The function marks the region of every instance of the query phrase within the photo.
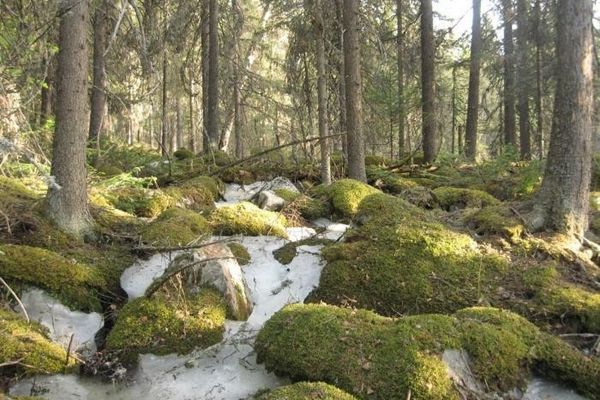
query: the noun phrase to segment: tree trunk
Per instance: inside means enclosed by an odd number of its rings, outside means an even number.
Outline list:
[[[364,156],[363,122],[362,109],[361,57],[360,50],[358,18],[359,12],[359,0],[344,0],[343,21],[344,19],[344,51],[346,90],[346,104],[348,157],[349,177],[361,181],[366,182],[366,172]]]
[[[516,146],[516,126],[515,103],[515,75],[514,54],[513,31],[513,20],[514,16],[513,9],[512,0],[503,0],[504,37],[504,144],[509,145]]]
[[[95,8],[94,21],[94,31],[93,35],[94,39],[93,62],[93,83],[91,99],[91,107],[89,131],[88,139],[91,143],[96,142],[100,139],[106,107],[106,77],[105,60],[106,42],[108,31],[108,3],[103,1]]]
[[[40,126],[44,126],[52,113],[53,92],[54,78],[54,70],[52,66],[52,58],[45,56],[42,62],[42,67],[45,71],[44,83],[41,90],[40,115],[39,122]]]
[[[312,0],[313,25],[313,30],[316,42],[316,54],[315,58],[318,77],[318,81],[317,85],[318,91],[318,116],[321,158],[321,179],[323,184],[328,185],[331,183],[330,148],[330,141],[326,138],[329,136],[328,115],[328,110],[327,75],[326,64],[324,23],[322,13],[321,0]]]
[[[167,124],[168,126],[167,116],[167,59],[165,50],[163,50],[163,59],[162,100],[161,132],[161,138],[160,142],[161,150],[161,155],[165,158],[168,154],[168,150],[169,144],[168,145]]]
[[[239,85],[235,85],[234,90],[234,114],[235,112],[234,120],[235,154],[238,159],[243,159],[242,127],[243,125],[242,116],[241,93]]]
[[[174,150],[177,150],[185,147],[184,140],[184,131],[183,118],[180,99],[179,96],[175,96],[176,120],[176,146]]]
[[[347,127],[346,104],[346,91],[345,70],[344,53],[343,55],[344,47],[344,37],[343,14],[343,0],[336,0],[336,15],[339,26],[339,35],[340,39],[339,47],[340,55],[338,64],[339,104],[340,111],[339,120],[339,130],[342,135],[341,140],[343,161],[347,162],[348,158]]]
[[[206,122],[211,149],[215,149],[218,144],[220,134],[219,129],[219,55],[218,28],[218,14],[219,10],[218,5],[218,0],[209,0],[209,21],[208,78],[208,113]]]
[[[518,83],[518,102],[519,120],[520,142],[521,158],[528,161],[531,157],[531,148],[529,110],[529,82],[528,57],[528,0],[517,0],[517,9],[518,29],[517,33],[518,55],[517,75]]]
[[[203,152],[208,153],[210,146],[210,139],[207,124],[208,119],[209,79],[209,38],[210,34],[209,15],[209,11],[207,2],[204,2],[204,8],[202,16],[201,29],[202,62],[201,66],[202,72],[202,117],[201,132],[202,136]]]
[[[465,154],[467,158],[474,161],[477,155],[477,145],[479,102],[480,70],[481,47],[482,43],[481,32],[481,0],[473,0],[473,20],[472,31],[471,52],[470,75],[469,81],[468,100],[467,122],[465,140],[466,149]]]
[[[541,220],[545,228],[568,234],[582,235],[588,228],[588,215],[592,146],[591,139],[593,127],[592,120],[594,105],[593,96],[593,39],[592,34],[593,0],[558,0],[557,30],[558,38],[557,46],[558,70],[553,122],[547,163],[544,178],[538,199],[542,208],[539,217],[533,225],[539,228]]]
[[[404,35],[403,12],[403,0],[396,0],[396,7],[397,31],[397,58],[398,80],[398,141],[399,147],[398,152],[399,158],[400,160],[405,152],[405,121],[406,115],[404,93]]]
[[[55,222],[59,229],[79,237],[91,232],[91,217],[88,210],[85,154],[87,134],[86,130],[88,113],[88,93],[87,89],[88,67],[87,37],[89,25],[89,4],[87,0],[71,0],[60,2],[60,18],[59,39],[60,50],[58,58],[56,122],[51,173],[55,181],[50,183],[47,195],[48,215]]]
[[[195,154],[197,152],[196,145],[195,118],[194,117],[195,110],[194,107],[194,80],[192,74],[190,74],[190,83],[188,100],[189,116],[189,128],[190,132],[189,141],[190,150]]]
[[[421,56],[422,66],[421,70],[422,80],[422,128],[423,140],[424,162],[429,163],[433,162],[436,158],[437,148],[434,88],[435,81],[434,68],[434,51],[433,21],[432,0],[421,0]]]
[[[456,145],[456,137],[457,107],[457,75],[458,63],[454,63],[452,67],[452,97],[451,102],[452,102],[451,106],[452,110],[451,109],[452,117],[451,128],[452,132],[451,147],[451,153],[455,155]]]
[[[536,0],[535,5],[535,31],[536,53],[536,98],[535,102],[536,108],[536,116],[537,120],[536,127],[536,137],[538,156],[540,160],[544,157],[543,119],[543,87],[542,64],[542,48],[543,44],[541,34],[541,0]]]

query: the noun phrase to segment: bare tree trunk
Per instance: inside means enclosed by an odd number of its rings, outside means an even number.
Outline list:
[[[451,102],[452,102],[451,106],[452,110],[452,119],[451,128],[452,132],[451,147],[451,153],[455,155],[456,145],[456,138],[457,106],[457,73],[458,63],[454,63],[452,67],[452,98]]]
[[[328,115],[328,101],[326,69],[325,41],[324,24],[322,13],[321,0],[311,0],[313,27],[316,43],[316,54],[315,58],[318,77],[318,114],[319,130],[321,157],[321,179],[323,184],[328,185],[331,183],[330,148],[329,139],[325,139],[329,136]]]
[[[108,3],[104,0],[95,8],[94,21],[94,36],[93,67],[93,83],[91,99],[91,109],[88,141],[92,142],[96,142],[100,139],[103,123],[106,106],[106,76],[105,61],[106,41],[108,32]]]
[[[434,88],[435,81],[434,62],[435,53],[433,31],[433,19],[432,0],[421,0],[421,56],[422,66],[421,70],[422,78],[422,128],[423,140],[424,162],[430,163],[436,159],[437,147],[436,126]]]
[[[364,148],[363,127],[362,101],[361,63],[358,20],[359,12],[359,0],[344,0],[344,10],[343,14],[344,24],[344,47],[346,94],[347,136],[348,146],[348,157],[349,177],[361,181],[366,182],[366,172],[364,156],[365,152]]]
[[[465,140],[466,149],[465,154],[468,159],[475,160],[477,155],[478,124],[479,102],[480,70],[480,64],[482,40],[481,35],[481,0],[473,0],[473,19],[471,49],[471,59],[468,98],[468,105]]]
[[[593,81],[593,39],[592,34],[593,0],[558,0],[557,29],[558,41],[557,45],[558,69],[553,123],[547,163],[543,182],[538,198],[541,213],[533,223],[535,227],[543,227],[567,234],[582,235],[588,228],[588,216],[592,147],[591,139],[593,127],[592,120],[594,106]]]
[[[399,158],[400,160],[405,152],[405,121],[406,115],[404,93],[404,35],[403,12],[403,0],[396,0],[396,7],[397,31],[397,58],[398,80],[398,100],[399,104],[398,113],[398,141],[399,147],[398,152]]]
[[[219,129],[219,52],[218,29],[219,11],[218,0],[209,0],[209,32],[208,91],[208,113],[206,121],[210,144],[211,149],[215,149],[218,144],[220,134]]]
[[[192,74],[190,74],[190,83],[188,100],[189,116],[189,143],[190,149],[194,154],[197,152],[196,145],[196,141],[195,122],[194,115],[195,111],[194,104],[194,82]]]
[[[343,15],[343,0],[336,0],[336,15],[339,25],[340,47],[339,46],[340,54],[338,65],[339,83],[339,106],[340,110],[339,121],[339,129],[342,134],[341,140],[342,148],[342,154],[343,158],[347,163],[348,157],[347,128],[346,103],[346,91],[345,70],[344,53],[343,55],[344,47],[344,38]]]
[[[165,157],[168,155],[168,142],[167,127],[168,123],[167,118],[167,64],[166,50],[163,50],[163,64],[162,101],[161,131],[161,138],[160,143],[162,156]]]
[[[51,173],[55,181],[50,183],[47,195],[47,211],[50,218],[55,222],[59,229],[80,237],[92,232],[91,219],[88,208],[85,155],[87,133],[86,129],[88,114],[88,93],[87,89],[88,67],[87,37],[89,25],[89,4],[87,0],[69,0],[60,2],[60,19],[59,40],[60,50],[58,58],[56,122]]]
[[[516,146],[516,126],[515,103],[515,75],[514,54],[513,31],[513,21],[514,17],[512,0],[503,0],[504,36],[504,144],[509,145]]]
[[[528,0],[517,0],[517,9],[518,29],[517,33],[518,53],[517,73],[518,85],[518,103],[521,159],[526,160],[531,159],[531,148],[529,110],[529,75],[527,58],[528,56],[528,28]]]
[[[243,158],[242,128],[243,124],[242,117],[241,92],[239,87],[237,84],[234,88],[234,99],[235,103],[234,108],[235,115],[234,117],[235,147],[235,151],[236,157],[240,159]]]
[[[203,148],[203,152],[207,153],[210,148],[210,138],[207,123],[208,119],[209,79],[209,38],[210,34],[209,15],[209,11],[207,2],[204,2],[204,7],[202,16],[201,27],[202,65],[201,64],[202,74],[202,122],[201,129]]]
[[[536,115],[537,119],[536,128],[536,138],[538,154],[538,158],[541,160],[544,156],[543,120],[543,93],[542,58],[542,47],[543,45],[541,35],[541,0],[536,0],[535,5],[535,31],[536,53]]]
[[[184,132],[183,117],[181,108],[181,104],[179,96],[175,96],[176,120],[176,145],[174,151],[185,147],[184,140]]]
[[[43,126],[48,120],[52,112],[53,93],[54,77],[55,70],[52,66],[52,57],[44,56],[42,63],[42,67],[45,71],[44,83],[41,90],[40,116],[39,121],[40,126]]]

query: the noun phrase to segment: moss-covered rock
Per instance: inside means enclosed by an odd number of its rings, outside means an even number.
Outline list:
[[[322,253],[328,262],[322,273],[319,286],[309,297],[311,301],[324,301],[331,304],[344,304],[350,300],[354,306],[375,310],[384,315],[410,314],[426,312],[453,312],[458,309],[478,304],[493,297],[499,282],[509,274],[508,262],[495,253],[483,254],[469,236],[453,231],[431,219],[426,212],[402,200],[386,194],[375,194],[367,197],[361,202],[355,222],[361,226],[346,233],[346,243],[336,244],[325,248]]]
[[[72,308],[85,311],[97,311],[101,310],[98,293],[106,289],[106,282],[99,271],[92,267],[64,257],[49,250],[27,246],[13,245],[1,245],[0,250],[0,276],[11,282],[35,286],[44,289],[66,305]]]
[[[210,216],[210,223],[216,234],[225,235],[233,235],[240,234],[252,236],[269,235],[287,238],[286,225],[286,219],[281,214],[262,210],[250,202],[242,202],[237,204],[216,209]]]
[[[107,196],[113,206],[118,209],[135,215],[141,217],[152,218],[156,217],[165,210],[177,205],[178,200],[178,196],[173,196],[174,193],[169,193],[162,190],[149,189],[136,187],[123,187],[111,191]]]
[[[165,246],[186,245],[198,240],[198,239],[207,237],[211,232],[210,225],[204,217],[198,213],[193,211],[179,208],[171,208],[162,213],[157,219],[141,229],[141,235],[143,242],[155,246]]]
[[[343,179],[333,183],[327,187],[322,186],[316,189],[316,193],[327,197],[335,213],[342,217],[351,218],[355,216],[361,201],[368,196],[376,193],[380,193],[380,191],[362,182],[350,179]]]
[[[279,262],[284,265],[290,264],[297,255],[297,251],[298,247],[303,246],[316,246],[329,244],[332,242],[331,240],[314,237],[309,238],[294,242],[290,242],[286,244],[277,250],[273,251],[274,258]]]
[[[23,373],[27,375],[40,374],[54,374],[72,370],[77,363],[71,356],[67,365],[67,352],[59,345],[51,342],[46,333],[46,329],[38,323],[25,321],[20,315],[0,308],[0,364],[14,362],[19,362],[8,369],[4,367],[3,372],[5,376]]]
[[[249,264],[251,260],[251,256],[246,247],[239,243],[228,243],[227,245],[235,257],[239,265],[243,266]]]
[[[305,400],[309,399],[318,400],[356,400],[355,397],[333,386],[324,383],[302,382],[274,389],[266,393],[259,395],[254,398],[256,400]]]
[[[309,196],[286,189],[278,189],[274,191],[279,197],[283,198],[286,202],[283,213],[293,215],[300,214],[305,220],[312,221],[323,217],[327,217],[331,215],[332,211],[328,201],[323,199],[309,197]]]
[[[479,190],[450,187],[440,187],[433,190],[433,192],[442,208],[449,211],[466,208],[481,208],[499,204],[499,201],[491,195],[485,192]]]
[[[367,175],[369,182],[374,186],[386,192],[393,194],[399,194],[406,190],[420,186],[413,181],[398,174],[376,167],[369,167],[367,170]]]
[[[525,230],[523,224],[506,205],[498,205],[496,206],[489,206],[475,212],[467,214],[464,219],[467,225],[481,235],[486,234],[495,234],[502,235],[514,242],[520,239]]]
[[[199,211],[208,211],[214,209],[214,204],[220,197],[224,190],[223,183],[214,178],[206,176],[198,176],[185,181],[176,187],[170,188],[172,191],[171,196],[178,198],[179,201],[184,203],[189,208]]]
[[[195,156],[193,152],[185,148],[180,148],[173,153],[173,156],[178,160],[182,160],[191,159]]]
[[[106,342],[107,349],[111,351],[120,351],[122,360],[128,363],[136,363],[138,354],[150,353],[161,355],[174,353],[185,354],[196,348],[205,348],[222,341],[226,311],[226,305],[220,293],[210,289],[202,289],[198,294],[186,295],[186,299],[177,301],[171,300],[160,293],[155,294],[152,298],[138,298],[127,304],[119,313],[114,327],[108,336]]]
[[[456,399],[460,398],[441,356],[447,350],[463,350],[468,353],[472,372],[491,391],[503,392],[522,385],[531,371],[535,370],[553,379],[557,378],[575,386],[579,391],[594,398],[598,398],[600,362],[586,357],[557,338],[541,332],[532,324],[515,314],[497,309],[479,308],[462,310],[454,316],[440,315],[421,315],[397,319],[385,318],[364,310],[352,310],[323,305],[290,305],[274,315],[265,325],[257,337],[256,346],[259,362],[264,362],[268,370],[299,380],[322,381],[332,383],[361,399],[405,399],[409,396],[420,399]],[[545,365],[543,370],[538,369],[538,365]],[[565,362],[557,362],[561,356]]]

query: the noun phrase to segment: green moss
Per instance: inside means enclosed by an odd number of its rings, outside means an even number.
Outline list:
[[[237,243],[228,243],[227,245],[232,252],[236,259],[239,265],[245,265],[249,264],[251,260],[251,256],[248,251],[246,247],[241,244]]]
[[[575,386],[584,394],[597,398],[600,383],[592,377],[600,371],[600,362],[588,358],[559,340],[540,331],[526,320],[512,313],[496,309],[480,308],[462,310],[454,316],[440,315],[422,315],[396,319],[384,318],[367,311],[346,309],[323,305],[291,305],[276,313],[265,325],[257,337],[256,348],[259,362],[264,362],[268,370],[298,380],[322,381],[332,383],[361,399],[406,399],[410,392],[415,399],[458,399],[459,397],[441,357],[444,351],[450,349],[467,351],[473,373],[493,391],[503,391],[522,385],[524,379],[542,363],[548,368],[538,372],[553,378],[571,368],[557,362],[557,352],[570,364],[581,363],[582,367],[574,367],[579,371],[586,367],[590,370],[579,378],[571,372],[562,379]]]
[[[160,355],[175,353],[182,354],[188,353],[196,348],[205,348],[222,341],[226,311],[226,305],[220,293],[210,289],[203,289],[198,294],[187,295],[185,300],[174,301],[166,298],[161,292],[149,299],[144,297],[136,299],[130,302],[119,312],[117,320],[113,329],[107,337],[106,345],[108,350],[115,351],[121,351],[121,358],[127,363],[136,363],[138,354],[149,353]]]
[[[253,236],[270,235],[287,238],[286,225],[286,219],[281,214],[262,210],[253,204],[248,202],[242,202],[237,204],[216,209],[211,215],[210,222],[216,234],[227,235],[233,235],[240,234]]]
[[[395,315],[399,313],[448,312],[474,305],[493,297],[499,282],[509,274],[508,264],[505,259],[493,253],[484,254],[479,251],[475,242],[467,235],[453,231],[434,221],[425,212],[402,200],[386,194],[376,194],[365,198],[361,203],[355,221],[361,226],[346,233],[346,243],[336,244],[325,248],[322,253],[328,262],[322,273],[319,286],[308,298],[312,301],[324,301],[331,304],[344,304],[350,300],[354,306],[375,310],[384,315]]]
[[[173,156],[178,160],[182,160],[191,159],[195,156],[193,152],[185,148],[183,148],[176,150],[173,154]]]
[[[135,187],[126,187],[116,189],[107,194],[107,197],[113,206],[118,209],[135,215],[141,217],[153,218],[157,216],[163,211],[176,205],[178,201],[179,193]]]
[[[44,289],[70,307],[86,311],[100,311],[101,307],[97,297],[98,292],[106,289],[106,282],[101,275],[98,270],[45,249],[26,246],[12,245],[2,245],[0,249],[0,275],[9,281],[31,285]]]
[[[376,193],[380,193],[380,191],[364,183],[350,179],[343,179],[333,183],[329,186],[321,189],[328,197],[335,212],[341,216],[350,218],[355,216],[361,201],[368,196]]]
[[[369,155],[365,156],[365,165],[368,166],[380,166],[378,167],[389,165],[391,164],[391,160],[387,159],[386,157],[375,155]]]
[[[322,239],[314,237],[294,242],[290,242],[286,244],[277,250],[273,251],[274,256],[277,261],[284,265],[290,264],[297,255],[297,248],[301,246],[314,246],[330,244],[333,241],[326,239]]]
[[[305,400],[309,399],[320,400],[357,400],[354,396],[350,395],[335,387],[324,383],[301,382],[295,384],[274,389],[254,398],[257,400]]]
[[[310,221],[318,219],[318,218],[330,216],[331,212],[331,208],[329,207],[328,202],[321,199],[312,198],[308,196],[285,189],[279,189],[274,192],[286,201],[285,210],[299,213],[304,218]]]
[[[369,167],[367,170],[367,176],[370,183],[386,192],[394,194],[399,194],[406,190],[420,186],[417,183],[398,174],[376,167]]]
[[[154,246],[163,246],[186,245],[211,234],[210,226],[206,219],[201,215],[193,211],[179,208],[172,208],[163,212],[157,219],[141,229],[141,236],[143,241]]]
[[[488,206],[499,204],[499,201],[488,193],[479,190],[450,187],[439,187],[439,188],[432,190],[439,203],[442,208],[448,211],[466,208],[482,208]]]
[[[19,364],[9,369],[3,368],[4,375],[19,374],[23,373],[27,375],[42,374],[54,374],[72,370],[76,364],[74,359],[70,356],[68,365],[66,365],[67,355],[65,350],[59,345],[51,342],[47,336],[45,328],[39,324],[34,322],[28,323],[18,314],[4,310],[0,308],[0,352],[0,364],[21,360]]]
[[[513,242],[515,242],[520,239],[525,229],[520,220],[515,217],[513,212],[506,206],[502,205],[496,206],[489,206],[470,214],[465,217],[465,222],[479,234],[496,234],[503,235]]]

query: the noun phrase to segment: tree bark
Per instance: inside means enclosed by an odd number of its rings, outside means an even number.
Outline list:
[[[343,159],[346,163],[348,159],[347,126],[346,105],[346,85],[345,76],[344,47],[344,37],[343,14],[343,0],[336,0],[336,16],[339,28],[339,41],[340,39],[339,47],[340,55],[338,64],[339,106],[340,110],[339,121],[339,130],[342,135],[341,137],[342,153]]]
[[[179,96],[175,96],[176,121],[176,145],[174,151],[185,147],[184,136],[184,132],[183,115],[181,107],[181,102]]]
[[[161,150],[161,155],[165,158],[168,154],[168,146],[169,148],[167,129],[168,122],[167,117],[167,82],[168,74],[166,50],[163,50],[163,56],[162,97],[162,104],[161,127],[161,138],[160,142]]]
[[[398,159],[402,159],[405,152],[405,122],[406,114],[404,94],[404,33],[403,14],[404,0],[396,0],[396,7],[397,31],[397,58],[398,80],[398,143],[399,147],[398,152]]]
[[[536,0],[535,5],[535,32],[536,54],[536,96],[535,100],[536,114],[536,133],[537,153],[539,160],[543,159],[544,155],[543,119],[543,83],[542,60],[542,46],[543,46],[541,34],[541,0]]]
[[[531,158],[531,143],[530,132],[529,109],[529,87],[528,50],[529,50],[528,41],[529,34],[528,19],[528,0],[517,0],[517,15],[518,29],[517,33],[518,55],[517,69],[518,89],[519,132],[520,134],[520,150],[522,160],[528,160]]]
[[[481,29],[481,0],[473,0],[473,21],[472,30],[471,53],[470,73],[468,95],[468,104],[466,128],[465,141],[466,148],[465,154],[467,158],[474,161],[477,155],[478,124],[479,102],[480,70],[481,46],[482,46]]]
[[[360,50],[358,18],[359,8],[359,0],[344,0],[344,9],[343,13],[344,27],[344,50],[346,93],[346,104],[348,157],[349,177],[361,181],[366,182],[366,170],[364,156],[363,122],[362,107],[361,61]]]
[[[87,0],[69,0],[60,3],[59,53],[58,58],[57,89],[56,122],[51,173],[55,182],[50,182],[47,197],[47,211],[49,216],[56,224],[58,228],[77,237],[82,237],[91,231],[91,217],[88,210],[85,153],[87,134],[86,130],[88,114],[88,60],[87,37],[89,25],[89,4]]]
[[[208,113],[206,121],[209,139],[209,144],[212,150],[217,148],[220,134],[219,129],[219,54],[218,27],[219,13],[218,0],[209,0],[209,21],[208,78]]]
[[[202,136],[203,152],[208,152],[210,147],[210,139],[207,124],[208,119],[209,79],[209,38],[210,34],[209,15],[209,10],[207,2],[204,2],[204,7],[202,16],[201,27],[202,65],[201,63],[202,75],[202,117],[201,132]]]
[[[320,142],[321,158],[321,179],[323,184],[328,185],[331,183],[330,148],[330,143],[327,137],[329,136],[328,113],[327,73],[326,66],[324,23],[322,13],[321,0],[312,0],[313,28],[316,44],[316,66],[318,77],[317,90],[318,88],[318,117]]]
[[[437,147],[436,126],[434,88],[435,81],[434,60],[435,53],[433,31],[433,19],[432,0],[421,0],[421,56],[422,66],[421,70],[422,90],[422,128],[423,140],[424,162],[430,163],[436,159]]]
[[[588,227],[588,214],[591,171],[592,144],[591,139],[593,127],[592,120],[594,106],[593,81],[593,41],[592,32],[593,0],[558,0],[557,28],[558,40],[557,45],[558,69],[553,121],[547,164],[543,181],[538,198],[542,208],[537,220],[533,225],[539,228],[539,221],[543,221],[543,227],[567,234],[583,235]]]
[[[45,70],[44,83],[41,90],[40,115],[39,122],[40,126],[44,126],[52,113],[53,94],[54,76],[55,72],[52,65],[52,61],[53,57],[44,56],[42,63],[42,68]]]
[[[451,105],[452,111],[451,109],[452,117],[451,128],[452,132],[451,145],[451,153],[455,155],[456,145],[456,137],[457,107],[457,75],[458,63],[454,63],[452,67],[452,94]]]
[[[514,54],[513,31],[513,21],[514,17],[512,0],[503,0],[504,38],[504,129],[504,145],[516,146],[516,126],[515,103],[515,73]]]
[[[106,107],[106,65],[105,54],[107,43],[106,43],[108,32],[108,3],[104,0],[95,8],[94,19],[94,31],[93,35],[94,39],[93,60],[93,83],[91,99],[91,107],[89,131],[88,139],[91,143],[96,142],[100,139],[101,135]]]

